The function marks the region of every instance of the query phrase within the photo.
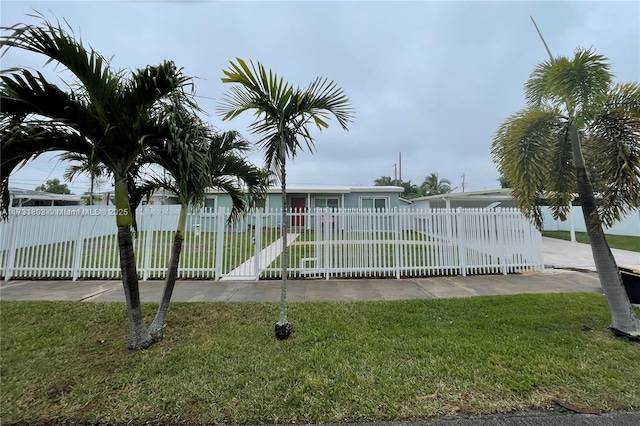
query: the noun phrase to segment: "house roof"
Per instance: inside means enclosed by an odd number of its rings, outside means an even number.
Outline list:
[[[448,199],[451,200],[511,200],[512,198],[510,188],[500,188],[502,189],[486,190],[482,191],[462,192],[439,194],[414,198],[413,201],[430,200],[444,200]]]
[[[81,201],[81,195],[71,194],[64,194],[50,193],[48,192],[31,190],[15,188],[9,188],[10,196],[14,199],[46,200],[76,201]]]
[[[333,185],[311,185],[307,186],[287,185],[286,190],[288,194],[305,193],[341,193],[345,194],[354,193],[370,193],[391,192],[402,193],[404,188],[396,186],[355,186]],[[266,192],[270,194],[281,194],[281,187],[270,187]],[[216,190],[210,190],[209,193],[222,193],[222,191]]]

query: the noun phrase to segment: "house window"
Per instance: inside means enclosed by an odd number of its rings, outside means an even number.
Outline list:
[[[315,198],[314,203],[315,208],[330,208],[333,210],[337,210],[339,207],[339,200],[336,198]]]
[[[361,197],[360,200],[360,207],[364,209],[374,209],[378,210],[383,209],[388,209],[388,197]]]
[[[204,205],[203,207],[208,208],[212,210],[215,210],[217,207],[217,196],[210,196],[205,198]]]

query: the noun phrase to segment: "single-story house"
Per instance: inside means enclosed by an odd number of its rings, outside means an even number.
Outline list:
[[[384,209],[410,207],[411,201],[401,198],[403,188],[395,186],[348,186],[330,185],[296,186],[287,186],[287,200],[289,208],[300,211],[307,211],[318,208],[354,209]],[[221,191],[211,190],[206,197],[205,207],[214,208],[231,208],[232,204],[229,195]],[[262,207],[268,210],[281,208],[281,187],[272,187],[267,190],[267,196]],[[148,204],[177,204],[176,197],[170,194],[158,192],[151,197]]]
[[[304,213],[326,208],[333,209],[359,209],[382,210],[397,208],[407,208],[411,207],[411,201],[405,199],[400,196],[404,189],[396,186],[359,186],[325,185],[301,186],[292,185],[287,187],[287,197],[288,207],[295,212]],[[232,205],[230,196],[222,191],[211,190],[206,198],[204,207],[215,209],[230,209]],[[267,211],[280,209],[282,204],[281,187],[272,187],[267,190],[267,195],[262,206]],[[178,204],[174,195],[164,192],[155,194],[148,201],[148,205],[165,205]],[[293,216],[291,226],[295,227],[314,228],[314,224],[308,223],[305,215]],[[331,224],[335,227],[342,225],[335,223]]]

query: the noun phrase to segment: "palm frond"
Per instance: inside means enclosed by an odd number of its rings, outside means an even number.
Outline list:
[[[0,160],[0,190],[2,194],[2,202],[0,215],[2,219],[6,219],[8,212],[9,194],[8,189],[9,177],[15,169],[45,152],[64,151],[81,153],[90,151],[92,147],[86,138],[74,132],[70,132],[68,128],[59,126],[54,123],[45,123],[41,125],[29,124],[3,119],[0,128],[0,135],[2,156]]]
[[[562,128],[556,135],[556,142],[549,145],[550,155],[548,165],[548,172],[544,181],[545,196],[551,210],[552,216],[555,219],[565,220],[570,211],[570,207],[576,191],[576,177],[573,159],[571,142],[569,139],[569,134],[566,128]]]
[[[224,70],[223,83],[235,83],[224,96],[218,111],[224,120],[229,120],[246,111],[254,111],[255,119],[248,129],[260,137],[257,143],[265,152],[265,166],[281,178],[281,165],[289,158],[294,158],[299,150],[303,148],[300,138],[308,150],[313,151],[314,142],[308,127],[308,123],[313,123],[321,130],[327,127],[330,116],[334,115],[345,131],[354,114],[349,100],[335,83],[326,79],[318,78],[305,89],[295,89],[281,77],[264,67],[260,62],[247,64],[243,59],[236,58],[236,63],[232,62],[228,70]]]
[[[512,194],[518,206],[537,227],[542,228],[542,216],[539,206],[549,173],[548,165],[553,157],[553,147],[564,128],[564,124],[558,121],[558,110],[544,108],[528,108],[511,116],[501,125],[492,142],[491,153],[500,172],[513,186]]]
[[[60,24],[54,25],[43,14],[37,13],[31,16],[41,19],[41,25],[32,25],[21,23],[1,29],[10,34],[0,37],[3,56],[10,48],[16,48],[44,55],[47,59],[46,64],[54,62],[67,68],[82,85],[94,105],[100,109],[106,106],[118,84],[118,76],[111,71],[108,60],[90,48],[86,49],[81,40],[75,37],[72,30],[68,31],[62,28]]]
[[[589,162],[593,165],[594,180],[604,183],[598,202],[598,212],[601,220],[606,226],[610,226],[630,212],[640,206],[640,85],[636,83],[616,85],[606,99],[601,113],[595,117],[588,129],[590,138],[586,143],[590,145],[586,152],[596,157]]]
[[[613,78],[607,58],[594,52],[590,49],[577,48],[572,58],[561,56],[554,59],[540,63],[534,70],[525,86],[526,97],[530,106],[539,105],[547,102],[557,107],[562,105],[566,108],[568,116],[576,126],[581,127],[592,119],[595,113],[601,106],[599,100],[608,92]]]

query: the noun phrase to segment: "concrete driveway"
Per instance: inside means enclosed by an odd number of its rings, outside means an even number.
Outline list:
[[[558,239],[542,237],[544,262],[546,268],[574,269],[596,271],[590,245],[576,242],[572,242]],[[640,252],[636,252],[616,249],[611,249],[617,264],[634,265],[640,265]]]

